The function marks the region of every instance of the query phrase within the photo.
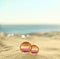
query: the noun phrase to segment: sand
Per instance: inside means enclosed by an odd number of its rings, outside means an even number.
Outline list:
[[[13,36],[7,37],[7,35],[6,34],[1,36],[1,32],[0,35],[0,59],[60,59],[60,32],[49,32],[47,33],[33,33],[35,34],[31,33],[33,34],[30,33],[30,37],[23,39],[19,36]],[[38,46],[39,48],[39,53],[36,55],[32,55],[31,53],[27,53],[26,55],[26,53],[22,53],[20,50],[20,45],[23,41],[24,42],[27,41],[31,43],[32,44],[34,44]]]

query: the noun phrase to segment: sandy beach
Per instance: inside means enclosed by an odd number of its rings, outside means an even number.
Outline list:
[[[41,32],[39,33],[29,33],[30,36],[27,38],[23,39],[22,40],[21,35],[22,34],[18,35],[17,34],[12,36],[8,36],[8,34],[2,33],[0,33],[0,59],[60,59],[60,32],[42,32],[44,33]],[[22,42],[26,42],[24,41],[31,42],[29,43],[34,44],[38,46],[39,48],[39,53],[36,55],[32,55],[31,53],[27,53],[26,55],[26,53],[22,53],[20,50],[20,45]]]

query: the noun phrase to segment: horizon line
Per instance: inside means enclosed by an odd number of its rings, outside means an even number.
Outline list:
[[[1,25],[60,25],[60,24],[0,24]]]

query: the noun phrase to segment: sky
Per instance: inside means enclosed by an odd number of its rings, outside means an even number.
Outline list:
[[[55,24],[60,25],[60,0],[0,0],[0,24]]]

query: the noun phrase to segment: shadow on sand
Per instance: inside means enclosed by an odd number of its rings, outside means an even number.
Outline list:
[[[23,59],[47,59],[47,57],[45,56],[35,55],[29,54],[25,54],[27,55],[24,55],[20,58]]]
[[[47,59],[47,57],[45,56],[38,55],[26,54],[21,54],[23,55],[17,54],[12,55],[6,56],[6,57],[2,59]]]

